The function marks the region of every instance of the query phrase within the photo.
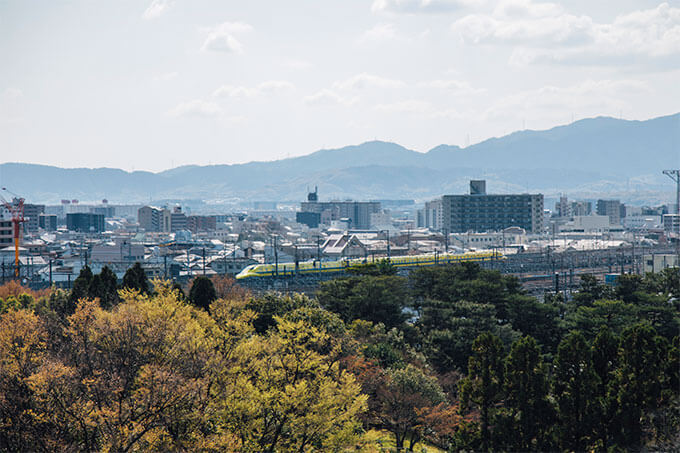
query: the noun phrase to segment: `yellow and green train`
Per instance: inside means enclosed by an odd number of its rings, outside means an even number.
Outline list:
[[[298,263],[297,270],[295,263],[279,263],[278,267],[274,264],[255,264],[248,266],[236,275],[236,279],[244,279],[292,275],[310,275],[326,273],[339,273],[346,272],[349,267],[373,262],[368,259],[358,258],[356,259],[345,259],[334,261],[307,261]],[[388,261],[397,268],[425,267],[467,261],[488,261],[505,259],[501,253],[494,251],[486,251],[482,252],[472,252],[460,254],[430,254],[392,257]]]

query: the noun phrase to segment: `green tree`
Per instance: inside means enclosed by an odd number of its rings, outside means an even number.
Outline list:
[[[348,268],[347,272],[352,275],[368,275],[372,276],[397,275],[397,268],[392,265],[387,259],[382,259],[377,262],[353,265]]]
[[[408,316],[405,310],[412,305],[406,279],[398,276],[368,276],[342,278],[322,283],[317,294],[317,298],[321,306],[340,315],[345,322],[350,322],[357,319],[367,320],[376,323],[382,323],[388,328],[401,326]]]
[[[512,439],[504,444],[511,450],[520,451],[544,451],[550,448],[548,437],[549,427],[554,421],[552,408],[548,400],[548,386],[545,367],[541,359],[540,349],[535,339],[531,337],[524,337],[514,343],[506,360],[505,379],[505,391],[506,395],[505,406],[510,411],[512,431]]]
[[[591,445],[591,436],[594,426],[595,407],[597,394],[598,378],[593,367],[590,348],[584,336],[579,331],[574,331],[565,337],[559,345],[554,366],[554,394],[557,401],[561,432],[561,439],[562,447],[569,450],[584,451]]]
[[[614,418],[616,411],[616,395],[612,395],[612,384],[614,376],[614,371],[617,367],[618,361],[618,353],[619,341],[609,328],[603,326],[594,341],[591,348],[593,368],[598,377],[598,381],[596,404],[595,408],[597,420],[595,428],[596,432],[596,436],[599,440],[601,448],[606,451],[610,445],[614,435],[613,428]]]
[[[541,303],[532,297],[520,295],[513,295],[508,297],[507,311],[509,320],[512,328],[526,336],[534,337],[543,348],[544,352],[553,354],[556,350],[558,344],[563,334],[563,327],[560,318],[560,310],[556,305],[545,303]]]
[[[103,303],[105,307],[111,307],[116,304],[119,303],[120,299],[118,295],[118,279],[116,275],[108,266],[104,266],[99,274],[103,285],[104,291],[103,298],[100,297],[101,303]]]
[[[494,415],[494,408],[503,399],[503,374],[504,370],[503,355],[503,344],[499,338],[489,333],[483,333],[475,339],[472,346],[473,352],[469,359],[468,376],[461,381],[461,405],[463,409],[469,408],[473,405],[479,408],[480,412],[481,434],[481,445],[482,451],[489,451],[491,444],[490,425]]]
[[[626,327],[637,321],[639,309],[632,304],[617,300],[597,300],[590,306],[580,306],[573,312],[567,314],[565,321],[568,327],[574,330],[578,330],[587,338],[591,340],[597,335],[601,328],[606,327],[616,334],[620,334]]]
[[[680,268],[676,267],[672,268],[666,268],[657,273],[647,273],[644,278],[643,283],[645,290],[649,293],[669,295],[677,299],[680,298]]]
[[[610,287],[601,283],[594,275],[589,274],[581,275],[578,291],[574,294],[573,299],[574,303],[578,306],[591,306],[595,301],[603,299],[611,298],[612,294]]]
[[[642,429],[640,421],[645,409],[655,407],[665,384],[665,369],[667,357],[668,343],[665,339],[657,335],[655,331],[650,325],[640,324],[624,331],[621,338],[618,361],[619,365],[616,371],[616,382],[618,390],[617,400],[619,412],[618,421],[621,429],[620,438],[623,445],[630,446],[640,446],[642,438]]]
[[[423,302],[418,326],[422,334],[422,347],[432,366],[442,373],[454,370],[464,370],[473,351],[473,340],[485,332],[490,332],[500,338],[503,344],[509,345],[521,335],[508,325],[499,325],[494,306],[490,304],[483,304],[464,301],[456,302],[446,302],[428,299]]]
[[[81,270],[78,277],[74,280],[70,296],[71,301],[75,304],[81,299],[89,297],[89,289],[93,275],[93,274],[89,266],[84,266]]]
[[[118,303],[120,299],[119,299],[117,291],[117,277],[108,266],[104,266],[99,274],[93,276],[88,287],[88,297],[91,299],[98,298],[102,307],[107,309]]]
[[[478,263],[470,262],[465,262],[453,265],[428,267],[414,270],[409,278],[417,304],[429,299],[452,303],[463,301],[493,305],[496,311],[496,317],[501,324],[509,322],[508,307],[510,297],[524,294],[518,279],[513,276],[505,276],[497,271],[482,269]]]
[[[209,311],[210,305],[217,297],[215,288],[212,282],[208,277],[202,276],[198,276],[193,281],[189,294],[189,299],[194,305],[207,311]]]
[[[122,284],[122,288],[125,288],[137,290],[143,294],[150,294],[150,288],[148,279],[144,270],[139,262],[136,262],[132,267],[127,270],[123,278]]]

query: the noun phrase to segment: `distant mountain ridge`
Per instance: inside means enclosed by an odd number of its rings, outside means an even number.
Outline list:
[[[34,164],[8,163],[0,165],[1,184],[33,202],[55,203],[63,198],[93,201],[105,198],[117,203],[147,202],[154,199],[201,199],[218,201],[237,200],[292,200],[304,198],[305,187],[319,185],[321,198],[411,198],[420,200],[447,193],[465,192],[468,179],[482,177],[489,179],[489,190],[497,192],[532,191],[605,194],[632,193],[642,188],[653,191],[673,191],[661,174],[661,169],[680,167],[680,113],[642,121],[633,121],[602,117],[587,119],[543,131],[518,131],[503,137],[489,139],[466,148],[442,144],[422,154],[394,143],[375,141],[334,149],[325,149],[303,156],[268,162],[252,162],[244,164],[200,166],[188,165],[157,173],[142,171],[128,172],[113,168],[70,169]]]

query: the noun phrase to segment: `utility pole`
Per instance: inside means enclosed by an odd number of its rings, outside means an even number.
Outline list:
[[[317,240],[317,260],[320,266],[321,261],[320,244],[320,235],[317,234],[316,238]]]
[[[278,255],[277,242],[278,236],[275,235],[274,238],[274,245],[275,265],[275,274],[278,278]]]

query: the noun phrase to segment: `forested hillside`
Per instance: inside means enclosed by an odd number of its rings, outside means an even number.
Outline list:
[[[396,451],[601,451],[640,450],[669,451],[680,445],[680,277],[676,269],[642,276],[623,275],[615,289],[584,276],[579,291],[568,301],[549,293],[542,301],[526,295],[516,279],[471,263],[419,269],[406,278],[396,275],[388,263],[355,267],[352,275],[323,283],[316,296],[249,293],[227,277],[197,278],[186,288],[160,281],[148,281],[139,265],[129,270],[119,287],[108,268],[95,275],[85,268],[70,290],[31,291],[13,282],[0,287],[0,451]]]

